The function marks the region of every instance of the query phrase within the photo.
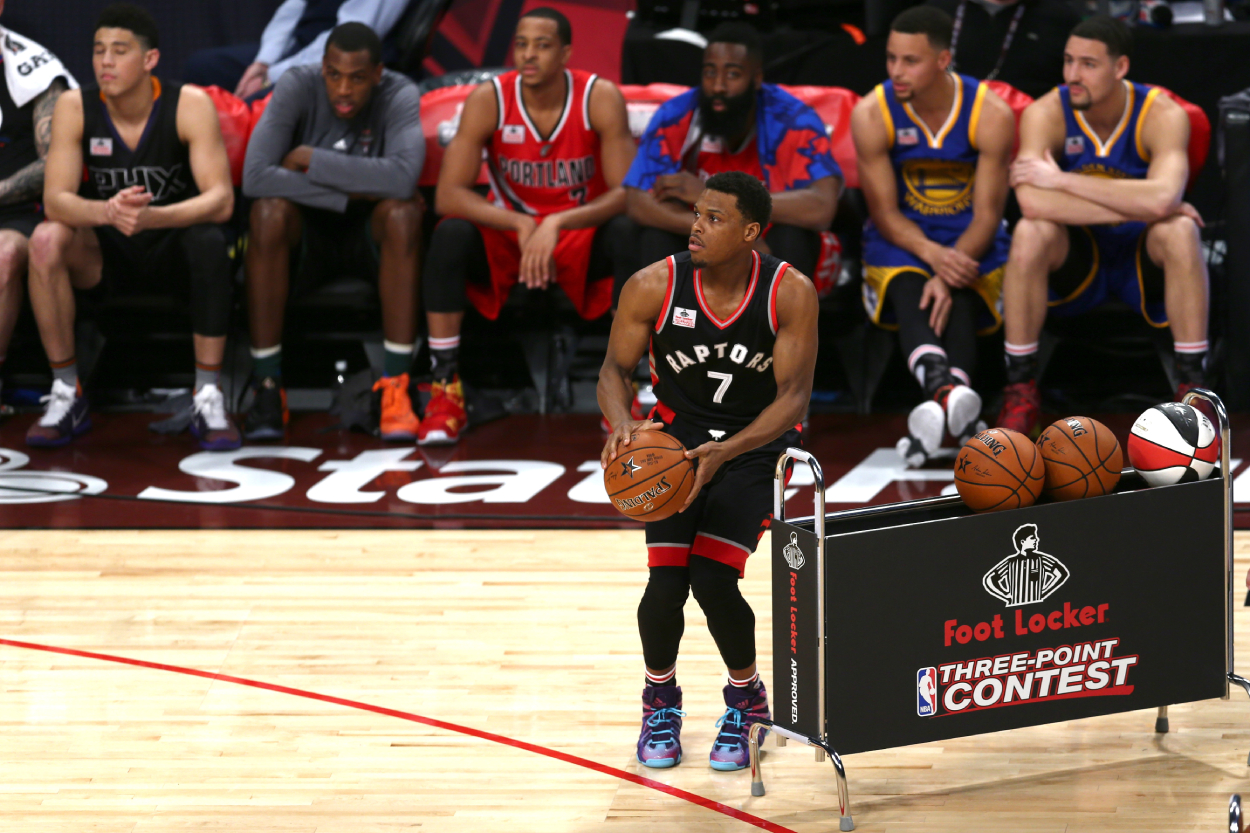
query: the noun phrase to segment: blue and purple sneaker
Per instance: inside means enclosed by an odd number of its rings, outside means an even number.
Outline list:
[[[727,710],[716,723],[720,731],[713,745],[709,758],[711,768],[722,771],[734,771],[749,767],[749,727],[761,718],[771,720],[766,690],[762,680],[757,680],[751,687],[744,689],[729,685],[724,686],[724,694]],[[767,735],[766,731],[760,736],[761,743]]]
[[[682,695],[680,686],[648,686],[643,691],[643,716],[640,736],[637,746],[637,760],[645,766],[652,768],[669,768],[677,765],[681,759],[680,730],[685,712],[681,711]]]
[[[82,393],[80,385],[72,386],[58,379],[54,379],[50,394],[42,400],[48,402],[44,415],[26,432],[27,445],[38,447],[55,447],[64,446],[91,427],[88,399]]]

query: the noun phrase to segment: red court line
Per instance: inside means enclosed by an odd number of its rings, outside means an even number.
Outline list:
[[[493,733],[408,712],[285,686],[197,669],[93,652],[0,638],[1,645],[91,659],[171,672],[286,694],[392,717],[474,737],[555,759],[659,791],[774,833],[796,833],[791,829],[696,794],[584,758]]]

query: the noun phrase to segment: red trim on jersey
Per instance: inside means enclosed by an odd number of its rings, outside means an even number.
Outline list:
[[[688,566],[689,558],[691,551],[689,547],[671,546],[648,546],[648,567],[668,566],[683,567]]]
[[[675,292],[675,262],[673,256],[670,256],[665,259],[668,267],[668,281],[664,303],[661,314],[657,320],[655,327],[655,332],[660,333],[667,322]]]
[[[726,564],[738,570],[740,577],[744,575],[745,564],[750,554],[744,547],[706,536],[700,532],[696,537],[690,551],[690,555],[697,555]]]
[[[657,404],[652,409],[647,418],[652,418],[657,415],[663,423],[671,426],[676,416],[675,412],[661,401],[657,400]]]
[[[773,335],[776,336],[779,326],[776,305],[777,293],[781,280],[784,276],[785,270],[789,268],[789,264],[783,261],[775,272],[770,290],[769,305],[770,324]]]
[[[694,285],[697,302],[704,313],[713,324],[722,330],[731,325],[740,317],[751,301],[758,279],[760,261],[758,253],[752,250],[753,264],[750,283],[739,306],[729,319],[722,321],[713,314],[704,298],[701,283],[701,270],[695,268],[694,275]]]

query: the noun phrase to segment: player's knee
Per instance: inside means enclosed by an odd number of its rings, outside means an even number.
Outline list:
[[[11,232],[0,235],[0,286],[7,288],[12,281],[20,281],[23,268],[26,264],[27,240],[16,233]]]
[[[690,583],[685,569],[673,567],[651,568],[648,582],[638,609],[639,621],[645,621],[658,617],[662,617],[676,610],[682,609],[689,595]]]
[[[1147,232],[1148,242],[1152,242],[1159,246],[1168,254],[1188,254],[1200,248],[1200,234],[1199,227],[1193,219],[1184,215],[1175,215],[1152,225]]]
[[[466,248],[471,245],[476,230],[471,222],[462,218],[451,217],[441,220],[434,231],[430,245],[431,251],[441,250],[445,247],[450,247],[457,250]]]
[[[384,241],[394,241],[410,244],[416,240],[421,220],[421,212],[417,202],[409,200],[385,200],[379,204],[375,211],[381,223],[381,228]]]
[[[742,598],[738,583],[739,574],[737,569],[726,564],[701,557],[691,557],[690,578],[691,591],[705,614],[713,615],[713,611],[729,605],[735,605]]]
[[[1037,258],[1042,257],[1046,254],[1048,247],[1053,246],[1058,237],[1058,226],[1052,221],[1022,218],[1017,224],[1012,236],[1011,251],[1011,258]]]
[[[288,200],[281,198],[263,198],[255,201],[252,206],[249,219],[250,237],[249,245],[265,247],[277,245],[286,246],[288,225],[292,220],[296,211],[294,204]]]
[[[29,241],[29,254],[31,265],[42,273],[48,268],[57,266],[64,263],[66,253],[73,239],[74,230],[63,224],[53,221],[46,221],[37,226]]]

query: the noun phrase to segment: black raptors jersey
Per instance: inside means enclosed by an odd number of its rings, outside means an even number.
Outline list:
[[[161,82],[152,78],[155,96],[147,124],[135,149],[130,149],[116,131],[98,87],[83,88],[83,122],[82,153],[86,172],[79,194],[86,199],[107,200],[125,188],[141,184],[153,197],[150,206],[163,206],[189,199],[199,193],[191,172],[188,147],[179,137],[176,122],[181,84]]]
[[[752,252],[752,269],[743,299],[736,311],[725,320],[717,319],[703,299],[700,270],[692,266],[689,251],[668,257],[669,283],[665,301],[651,338],[650,360],[657,399],[672,412],[700,426],[733,433],[747,426],[776,399],[777,388],[772,366],[777,329],[776,294],[782,277],[789,264],[775,257]]]

